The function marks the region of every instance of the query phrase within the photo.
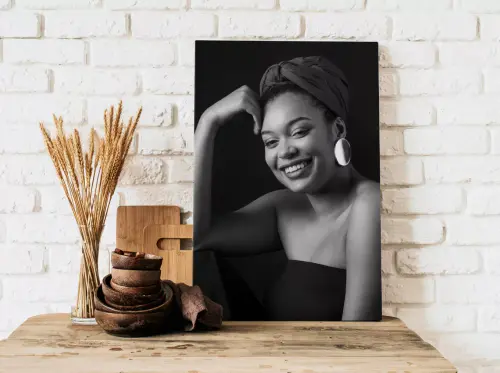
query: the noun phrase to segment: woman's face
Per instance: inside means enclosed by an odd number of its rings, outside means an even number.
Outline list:
[[[334,141],[333,124],[325,121],[322,111],[310,103],[309,99],[302,95],[288,92],[277,97],[267,105],[262,125],[261,137],[264,143],[266,163],[280,182],[293,192],[313,193],[318,192],[330,180],[336,169],[334,154]]]

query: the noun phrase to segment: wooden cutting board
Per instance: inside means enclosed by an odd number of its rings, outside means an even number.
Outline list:
[[[176,206],[119,206],[117,212],[116,242],[118,249],[156,254],[163,257],[161,278],[192,285],[193,277],[193,261],[192,250],[181,250],[181,239],[192,239],[192,225],[180,224],[180,208]]]

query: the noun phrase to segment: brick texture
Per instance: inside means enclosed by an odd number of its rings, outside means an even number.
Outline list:
[[[126,25],[126,18],[124,14],[114,13],[88,12],[82,13],[74,12],[64,12],[48,13],[45,17],[45,36],[52,38],[73,38],[96,37],[116,37],[125,36],[127,32]]]
[[[82,65],[85,61],[85,57],[84,42],[80,40],[57,40],[46,39],[42,40],[26,39],[8,39],[3,41],[3,56],[5,62],[14,63],[21,63],[30,64],[37,63],[57,65],[61,65],[65,64],[72,65]]]
[[[74,0],[70,1],[62,0],[16,0],[16,6],[22,8],[35,9],[40,10],[44,10],[75,9],[86,9],[93,8],[98,6],[101,0]]]
[[[450,9],[453,5],[453,0],[367,0],[367,6],[369,10],[384,11],[394,11],[398,10],[407,11],[437,11],[446,10]]]
[[[24,38],[35,37],[39,37],[41,32],[40,23],[40,19],[38,15],[32,13],[18,12],[2,12],[0,15],[0,37]]]
[[[364,6],[364,2],[361,0],[280,0],[280,8],[285,10],[294,11],[338,11],[361,10]]]
[[[182,36],[191,37],[207,37],[214,36],[216,23],[213,15],[204,13],[165,13],[167,14],[158,13],[140,12],[142,13],[133,14],[131,19],[132,29],[132,35],[138,38],[169,38]]]
[[[314,38],[345,39],[383,40],[388,39],[389,27],[389,21],[387,17],[381,15],[331,14],[310,14],[306,16],[306,37]]]
[[[175,60],[175,55],[174,46],[170,43],[166,41],[149,41],[127,40],[112,41],[103,39],[91,42],[91,61],[92,65],[106,67],[131,67],[135,66],[146,67],[156,67],[167,66],[173,64]]]
[[[249,14],[241,12],[225,13],[219,17],[219,36],[231,38],[251,37],[270,38],[295,38],[299,36],[301,32],[301,25],[299,15],[282,13],[275,14],[266,12],[254,12]]]
[[[182,9],[186,7],[186,0],[106,0],[104,3],[105,8],[113,10],[163,10]]]
[[[0,66],[0,92],[26,92],[39,93],[48,92],[50,88],[50,75],[49,70],[43,68],[31,67]]]

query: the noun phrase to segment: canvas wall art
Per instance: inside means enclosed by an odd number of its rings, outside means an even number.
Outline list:
[[[367,321],[380,320],[382,312],[381,277],[379,121],[378,48],[377,42],[317,42],[197,40],[195,47],[195,141],[194,232],[194,284],[199,285],[206,295],[223,306],[225,320],[332,321]]]

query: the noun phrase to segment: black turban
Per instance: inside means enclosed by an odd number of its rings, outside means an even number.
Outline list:
[[[260,96],[264,95],[266,91],[278,84],[290,82],[300,87],[324,104],[337,115],[346,120],[349,100],[347,79],[342,71],[325,57],[319,56],[310,56],[308,57],[299,57],[286,61],[282,61],[269,67],[262,76],[260,83]]]

